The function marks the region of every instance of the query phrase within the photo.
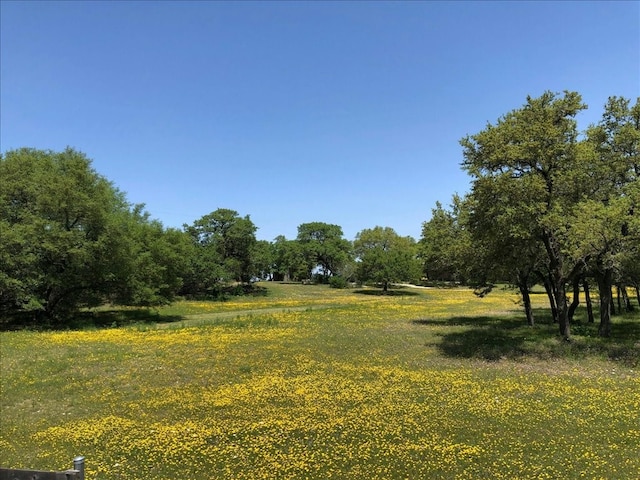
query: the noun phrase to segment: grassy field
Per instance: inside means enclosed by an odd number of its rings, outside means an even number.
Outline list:
[[[219,302],[182,302],[155,312],[126,311],[102,312],[97,316],[110,327],[58,332],[0,332],[1,374],[0,465],[15,468],[66,469],[75,455],[86,455],[88,479],[373,479],[640,479],[640,314],[614,317],[614,337],[604,340],[596,337],[597,326],[586,324],[579,309],[573,343],[560,342],[546,312],[544,295],[534,295],[538,325],[528,328],[514,292],[496,291],[481,300],[465,289],[401,289],[386,297],[373,290],[335,290],[320,286],[263,284],[262,295]]]

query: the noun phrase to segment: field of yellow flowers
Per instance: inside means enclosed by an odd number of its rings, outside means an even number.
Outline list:
[[[157,324],[58,332],[0,332],[1,390],[0,466],[16,468],[67,469],[73,456],[85,455],[89,480],[257,479],[640,479],[640,377],[634,352],[640,347],[638,314],[613,320],[627,329],[624,337],[602,340],[593,335],[593,326],[577,324],[571,345],[556,339],[554,326],[546,324],[544,310],[537,310],[541,323],[528,328],[514,293],[503,289],[481,299],[464,289],[401,289],[395,295],[379,296],[375,290],[335,290],[320,286],[267,284],[266,295],[219,302],[182,302],[160,310]]]

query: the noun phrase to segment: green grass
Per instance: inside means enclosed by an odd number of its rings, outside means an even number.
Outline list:
[[[0,332],[1,398],[0,465],[15,468],[66,469],[75,455],[86,455],[89,479],[314,478],[378,479],[407,478],[509,478],[639,478],[640,412],[640,315],[614,316],[613,337],[601,340],[579,309],[572,343],[560,340],[546,313],[543,296],[535,296],[538,326],[527,327],[515,294],[501,289],[480,300],[464,289],[399,289],[395,295],[376,296],[377,290],[335,290],[325,286],[262,284],[265,294],[219,302],[183,302],[153,311],[96,312],[108,327],[59,332]]]

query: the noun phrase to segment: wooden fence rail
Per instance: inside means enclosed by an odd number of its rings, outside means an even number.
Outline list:
[[[0,468],[0,480],[85,480],[84,469],[85,458],[81,456],[79,456],[73,459],[73,469],[62,471],[45,471],[21,469],[16,469]]]

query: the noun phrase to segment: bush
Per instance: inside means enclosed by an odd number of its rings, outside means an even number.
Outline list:
[[[332,276],[329,281],[329,284],[331,288],[335,288],[342,289],[346,288],[348,284],[347,280],[344,277],[340,276]]]

